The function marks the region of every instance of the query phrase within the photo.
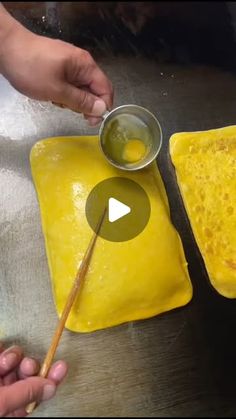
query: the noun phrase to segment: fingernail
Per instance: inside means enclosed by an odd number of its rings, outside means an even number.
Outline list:
[[[53,372],[53,380],[56,380],[54,381],[59,382],[63,380],[67,373],[67,367],[64,363],[60,363],[54,367]]]
[[[18,361],[18,357],[16,353],[12,352],[8,353],[7,353],[3,355],[2,354],[1,362],[1,366],[5,369],[13,368],[17,363]]]
[[[97,116],[99,117],[103,115],[103,114],[106,110],[106,105],[104,101],[100,99],[99,99],[97,100],[96,100],[94,104],[92,109],[91,116]]]
[[[33,375],[37,369],[37,365],[36,361],[30,358],[24,358],[22,362],[21,363],[21,370],[22,370],[24,374],[29,375]]]
[[[45,401],[50,399],[55,395],[56,391],[56,386],[52,384],[46,384],[43,389],[42,400]]]
[[[101,119],[97,117],[89,117],[88,120],[88,124],[91,126],[95,126],[99,124],[100,122],[101,124]]]

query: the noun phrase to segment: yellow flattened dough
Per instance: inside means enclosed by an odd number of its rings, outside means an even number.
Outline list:
[[[195,238],[205,263],[211,283],[218,292],[224,296],[230,298],[236,298],[236,126],[230,126],[224,128],[206,131],[174,134],[170,140],[170,154],[175,167],[179,186]]]
[[[89,332],[117,325],[126,322],[150,317],[187,304],[192,296],[192,289],[181,241],[170,221],[168,201],[160,175],[156,165],[135,173],[121,171],[108,164],[100,152],[98,137],[62,137],[43,140],[35,144],[31,152],[31,165],[33,177],[38,196],[48,260],[53,287],[53,293],[58,315],[60,316],[80,263],[93,233],[86,220],[85,211],[86,199],[94,186],[102,180],[115,176],[127,177],[139,183],[148,194],[151,204],[151,214],[149,222],[141,234],[128,242],[111,242],[98,238],[91,264],[80,296],[71,312],[66,325],[68,329],[77,332]]]

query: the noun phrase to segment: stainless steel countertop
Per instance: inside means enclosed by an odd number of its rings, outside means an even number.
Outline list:
[[[168,156],[168,141],[171,134],[178,131],[210,129],[236,123],[236,77],[228,72],[214,68],[190,65],[184,67],[158,63],[142,58],[108,57],[99,63],[108,73],[114,84],[116,91],[115,105],[135,103],[146,107],[156,114],[160,121],[164,132],[164,144],[158,162],[169,196],[173,220],[182,236],[194,289],[193,301],[187,306],[148,320],[132,323],[86,335],[71,333],[65,330],[56,358],[63,358],[70,364],[69,374],[54,400],[42,405],[34,412],[34,416],[144,416],[236,416],[235,356],[236,344],[236,303],[218,296],[208,283],[204,268],[188,225],[175,182],[174,174]],[[21,344],[28,354],[42,359],[48,347],[57,319],[53,302],[38,205],[30,171],[29,152],[35,141],[48,136],[96,133],[98,129],[90,129],[79,115],[42,103],[32,101],[17,93],[4,79],[0,77],[0,194],[1,200],[0,223],[0,338],[7,342]]]

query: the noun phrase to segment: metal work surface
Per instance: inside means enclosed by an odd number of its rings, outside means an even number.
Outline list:
[[[201,130],[236,124],[236,78],[233,72],[206,65],[189,63],[185,65],[170,63],[160,63],[150,58],[108,55],[99,60],[101,66],[109,75],[115,87],[115,105],[134,103],[146,107],[158,117],[163,129],[164,143],[157,161],[168,193],[173,221],[182,237],[194,290],[193,300],[187,306],[148,320],[127,324],[90,334],[76,334],[65,331],[56,356],[69,362],[69,375],[53,400],[39,406],[33,415],[50,416],[195,416],[222,416],[233,417],[236,413],[236,366],[235,362],[236,340],[236,302],[220,297],[210,286],[185,215],[168,154],[168,143],[170,135],[175,132]],[[91,134],[98,133],[98,128],[88,128],[82,117],[68,110],[62,110],[51,105],[30,100],[16,92],[5,79],[0,78],[0,194],[1,200],[0,223],[0,338],[7,342],[21,344],[28,354],[42,359],[47,351],[57,320],[52,294],[38,204],[30,170],[29,157],[30,149],[37,140],[50,136]]]

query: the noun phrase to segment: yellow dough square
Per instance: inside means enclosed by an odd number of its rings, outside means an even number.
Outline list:
[[[98,237],[91,263],[81,293],[74,306],[67,321],[66,328],[76,332],[89,332],[140,319],[144,319],[187,304],[192,296],[192,287],[180,237],[171,223],[168,202],[160,174],[155,164],[142,171],[134,172],[125,172],[111,166],[101,153],[97,136],[88,137],[61,137],[42,140],[35,144],[31,151],[31,167],[40,207],[42,224],[54,297],[58,315],[60,316],[81,261],[93,233],[86,219],[85,212],[86,199],[95,185],[105,179],[116,176],[122,176],[138,182],[148,194],[151,205],[151,216],[145,229],[133,239],[125,242],[112,242]]]
[[[170,140],[170,155],[176,170],[177,180],[196,241],[205,263],[209,278],[214,288],[225,297],[236,298],[236,126],[230,126],[224,128],[200,132],[178,133],[173,135]]]

